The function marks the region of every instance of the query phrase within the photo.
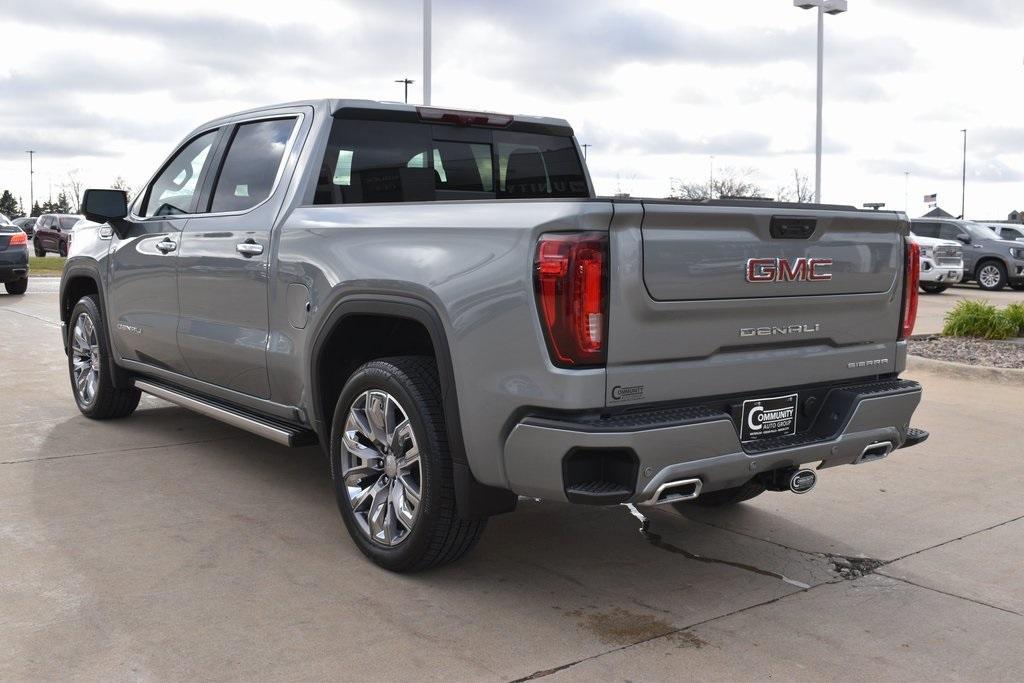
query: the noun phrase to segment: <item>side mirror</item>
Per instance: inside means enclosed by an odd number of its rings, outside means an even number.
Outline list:
[[[124,220],[128,214],[127,193],[121,190],[107,189],[87,189],[82,197],[81,209],[86,219],[96,223],[109,223],[119,237],[123,237],[123,231],[126,226]]]
[[[971,237],[965,233],[961,233],[956,236],[956,239],[965,244],[971,244]]]

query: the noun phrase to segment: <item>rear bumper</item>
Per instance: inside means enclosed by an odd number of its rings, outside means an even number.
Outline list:
[[[759,473],[819,461],[819,469],[861,462],[868,447],[889,443],[891,451],[915,441],[909,424],[921,397],[920,384],[903,380],[888,380],[842,386],[830,391],[812,421],[797,435],[741,445],[734,416],[710,406],[692,406],[633,412],[612,417],[582,416],[570,420],[531,416],[514,425],[503,448],[510,488],[520,495],[554,500],[584,502],[574,482],[567,482],[566,456],[576,457],[580,453],[610,453],[635,460],[634,478],[617,497],[593,497],[595,503],[650,503],[664,483],[698,479],[703,493],[738,486]],[[599,481],[592,488],[600,493]]]
[[[28,254],[27,250],[18,249],[16,252],[14,249],[0,252],[0,282],[23,279],[28,276],[29,268]]]

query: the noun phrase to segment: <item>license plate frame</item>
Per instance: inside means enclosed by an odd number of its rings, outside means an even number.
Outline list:
[[[740,437],[741,443],[749,443],[771,438],[775,438],[795,435],[797,427],[797,413],[800,394],[794,393],[781,396],[755,398],[743,401],[741,411]]]

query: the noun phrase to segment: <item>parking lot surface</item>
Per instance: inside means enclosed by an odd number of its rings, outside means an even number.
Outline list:
[[[1024,464],[1021,446],[1020,388],[920,374],[926,395],[914,424],[932,432],[931,441],[872,464],[826,470],[810,495],[770,494],[728,510],[653,511],[647,538],[625,508],[601,509],[523,501],[516,513],[493,519],[478,549],[458,564],[414,576],[390,575],[364,560],[346,536],[330,490],[327,469],[318,448],[289,450],[147,396],[130,419],[101,423],[81,418],[72,399],[59,338],[55,282],[34,280],[25,297],[0,296],[0,382],[4,395],[0,442],[0,679],[288,678],[494,680],[550,677],[554,680],[662,680],[699,676],[707,680],[936,679],[1024,679]],[[860,578],[844,579],[835,568],[847,558],[871,558],[882,565]]]
[[[941,333],[943,327],[945,313],[951,309],[959,301],[964,299],[977,300],[984,300],[999,307],[1018,302],[1024,302],[1024,292],[1007,289],[996,292],[989,292],[982,290],[973,283],[953,287],[940,294],[929,294],[921,293],[919,302],[918,317],[914,332],[916,334],[936,334]]]

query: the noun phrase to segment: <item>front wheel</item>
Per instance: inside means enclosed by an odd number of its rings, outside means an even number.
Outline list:
[[[13,295],[22,295],[27,291],[28,281],[28,277],[22,279],[10,281],[3,283],[8,294]]]
[[[987,291],[998,291],[1003,289],[1007,281],[1007,274],[1005,266],[1001,262],[995,261],[986,261],[979,266],[977,273],[977,280],[980,288]]]
[[[69,321],[68,366],[73,391],[79,410],[87,417],[94,419],[106,419],[126,417],[136,409],[142,393],[136,388],[116,388],[107,367],[112,359],[106,336],[103,331],[102,315],[95,295],[87,295],[79,300],[72,311]]]
[[[37,239],[33,239],[33,247],[34,253],[36,257],[45,257],[47,252],[41,245],[40,241]]]
[[[932,294],[936,294],[944,292],[948,287],[947,285],[941,285],[933,283],[920,283],[921,289],[926,293]]]
[[[67,243],[62,241],[58,246],[58,254],[62,257],[66,257],[68,252]]]
[[[470,551],[478,542],[487,521],[466,521],[457,515],[451,459],[435,361],[431,358],[408,356],[370,361],[356,370],[342,390],[333,417],[331,443],[331,469],[338,507],[351,538],[365,555],[381,567],[398,572],[413,572],[454,561]]]

